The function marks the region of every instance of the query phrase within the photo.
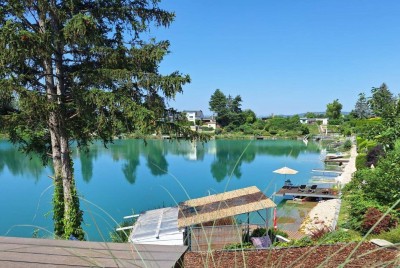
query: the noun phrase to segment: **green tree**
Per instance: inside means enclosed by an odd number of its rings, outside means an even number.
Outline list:
[[[342,105],[339,101],[338,98],[331,103],[327,104],[326,114],[329,119],[339,119],[341,116]]]
[[[242,115],[241,104],[242,100],[239,94],[234,98],[230,95],[226,96],[221,90],[217,89],[212,95],[210,99],[209,104],[210,111],[217,113],[216,120],[218,124],[222,127],[229,126],[229,130],[232,130],[244,123],[244,118]]]
[[[371,110],[367,99],[364,93],[360,93],[353,112],[356,118],[363,119],[365,119],[371,117]]]
[[[216,90],[212,95],[209,102],[209,109],[217,114],[217,116],[221,116],[223,114],[227,112],[227,98],[223,92],[218,89],[216,89]]]
[[[307,112],[305,115],[306,118],[317,118],[317,115],[315,113],[311,112]]]
[[[370,106],[375,116],[381,117],[385,120],[390,119],[394,117],[396,113],[396,108],[397,100],[389,90],[386,84],[384,82],[379,88],[373,87],[371,91],[372,92],[372,96],[369,101]]]
[[[257,118],[255,112],[250,109],[247,109],[243,111],[242,114],[244,118],[245,123],[252,124],[256,122]]]
[[[45,164],[51,159],[54,169],[54,226],[56,236],[68,238],[71,234],[82,240],[84,235],[81,225],[83,218],[73,176],[73,167],[70,144],[74,139],[80,147],[87,146],[94,139],[100,139],[105,143],[109,142],[122,131],[139,131],[145,133],[153,133],[158,129],[174,132],[188,138],[194,135],[187,127],[181,126],[180,122],[169,120],[176,115],[173,109],[165,109],[165,101],[182,92],[182,86],[190,81],[189,76],[174,72],[168,75],[159,74],[158,67],[163,58],[168,53],[169,41],[143,40],[142,33],[148,31],[150,26],[168,27],[174,18],[174,13],[168,12],[159,8],[158,1],[142,0],[108,1],[104,0],[46,1],[33,1],[3,0],[0,5],[0,103],[10,102],[6,97],[15,96],[18,100],[18,109],[2,109],[0,120],[0,127],[6,129],[12,142],[19,145],[26,152],[35,152],[41,155]]]
[[[241,108],[241,104],[242,100],[240,95],[238,95],[234,98],[231,98],[233,97],[229,95],[227,99],[227,107],[228,111],[233,113],[238,114],[242,112]]]

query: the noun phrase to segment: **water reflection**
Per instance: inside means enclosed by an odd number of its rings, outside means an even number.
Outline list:
[[[44,170],[43,164],[40,158],[34,155],[26,155],[22,153],[16,148],[9,143],[0,140],[0,175],[6,167],[10,173],[15,176],[28,175],[33,178],[38,181]]]
[[[232,175],[233,176],[239,179],[242,175],[241,170],[241,166],[243,162],[250,163],[254,161],[257,155],[267,155],[280,157],[283,156],[290,157],[297,159],[300,154],[305,151],[314,152],[319,152],[318,145],[310,143],[307,147],[304,143],[297,141],[240,141],[222,140],[215,143],[216,146],[215,159],[211,165],[211,173],[214,179],[219,182]]]
[[[232,176],[240,179],[242,175],[241,167],[243,163],[250,163],[254,161],[257,156],[265,155],[281,157],[290,157],[296,159],[302,152],[320,152],[317,144],[309,143],[307,147],[302,141],[259,141],[217,140],[211,141],[205,144],[188,142],[184,141],[175,142],[160,140],[149,140],[145,142],[142,140],[119,140],[114,143],[109,145],[107,150],[101,143],[94,143],[88,152],[81,150],[74,150],[73,158],[76,163],[80,162],[82,179],[88,183],[92,180],[94,167],[99,164],[97,159],[106,155],[116,162],[122,162],[121,168],[125,178],[130,184],[134,184],[137,178],[137,173],[138,169],[141,165],[141,157],[146,161],[145,165],[153,176],[162,176],[168,173],[169,165],[168,161],[171,161],[171,156],[181,156],[190,161],[203,161],[207,155],[213,157],[210,166],[211,175],[217,182],[221,182],[226,178]],[[6,167],[13,175],[21,175],[26,174],[38,180],[43,172],[44,168],[40,159],[34,156],[26,157],[9,143],[2,141],[0,144],[0,175]]]

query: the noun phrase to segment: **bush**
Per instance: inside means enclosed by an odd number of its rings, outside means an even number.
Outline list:
[[[276,239],[276,235],[279,235],[286,238],[288,237],[288,234],[285,232],[281,230],[276,230],[273,228],[269,228],[268,230],[268,235],[273,243]],[[251,237],[260,237],[264,236],[267,232],[267,230],[264,228],[257,228],[255,229],[254,229],[250,236]]]
[[[341,243],[356,242],[361,240],[361,236],[360,236],[353,231],[338,230],[336,231],[330,232],[325,234],[319,241],[322,244],[332,244]]]
[[[357,151],[360,153],[365,153],[372,149],[373,148],[378,144],[374,141],[363,139],[357,139]]]
[[[329,227],[325,226],[323,228],[315,229],[311,231],[311,233],[310,238],[315,241],[319,240],[320,239],[332,231]]]
[[[278,130],[272,128],[269,130],[269,134],[274,135],[276,135],[278,132]]]
[[[382,145],[378,145],[374,147],[368,152],[368,153],[366,157],[366,166],[369,167],[372,165],[376,166],[379,159],[379,158],[384,156],[385,154]]]
[[[367,209],[372,207],[379,208],[379,204],[375,200],[367,199],[362,193],[361,189],[354,190],[354,189],[346,193],[344,198],[348,201],[349,206],[348,208],[349,216],[346,228],[350,228],[354,230],[361,231],[362,229],[361,225],[364,219],[364,216]],[[351,183],[345,187],[352,186]],[[351,182],[354,183],[356,182]]]
[[[367,167],[367,155],[365,153],[361,153],[357,155],[356,160],[356,169],[359,170],[360,170]]]
[[[246,243],[239,243],[229,244],[224,247],[225,250],[243,249],[247,249],[254,248],[253,244],[249,242],[244,242]]]
[[[210,127],[203,126],[202,128],[201,126],[201,130],[206,131],[213,131],[214,129]]]
[[[216,136],[217,135],[222,134],[222,130],[219,128],[218,127],[215,131]]]
[[[299,246],[297,247],[311,246],[315,244],[315,243],[310,237],[306,236],[298,240],[293,240],[289,242],[278,242],[274,244],[275,246],[282,247]]]
[[[344,150],[350,150],[352,148],[352,144],[351,140],[346,140],[343,145]]]
[[[383,239],[395,244],[398,243],[396,244],[400,243],[400,226],[399,226],[396,228],[386,232],[382,232],[381,234],[377,235],[376,235],[370,238],[376,238]]]
[[[377,209],[373,207],[367,209],[367,211],[364,216],[364,219],[361,225],[361,232],[366,233],[372,229],[373,228],[371,232],[373,234],[379,234],[386,231],[386,232],[393,228],[397,226],[397,221],[390,216],[389,214],[382,218],[383,214],[382,212]],[[379,220],[379,222],[374,228],[373,227]]]
[[[328,125],[341,125],[343,121],[342,119],[330,119],[328,123]]]
[[[300,128],[302,136],[303,135],[305,135],[310,133],[310,132],[309,128],[305,125],[302,125]]]

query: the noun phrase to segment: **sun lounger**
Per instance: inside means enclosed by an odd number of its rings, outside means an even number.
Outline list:
[[[303,192],[305,191],[306,187],[306,185],[300,185],[298,189],[298,191]]]
[[[314,193],[317,187],[317,185],[312,185],[308,190],[308,192],[310,192]]]

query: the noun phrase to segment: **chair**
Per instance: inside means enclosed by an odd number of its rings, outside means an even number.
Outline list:
[[[267,248],[271,246],[272,244],[272,243],[268,235],[264,235],[266,236],[258,237],[252,237],[250,238],[254,246],[258,249]]]
[[[314,193],[317,187],[317,185],[312,185],[308,190],[308,192],[310,192]]]
[[[303,192],[305,191],[306,185],[300,185],[298,189],[298,191]]]

